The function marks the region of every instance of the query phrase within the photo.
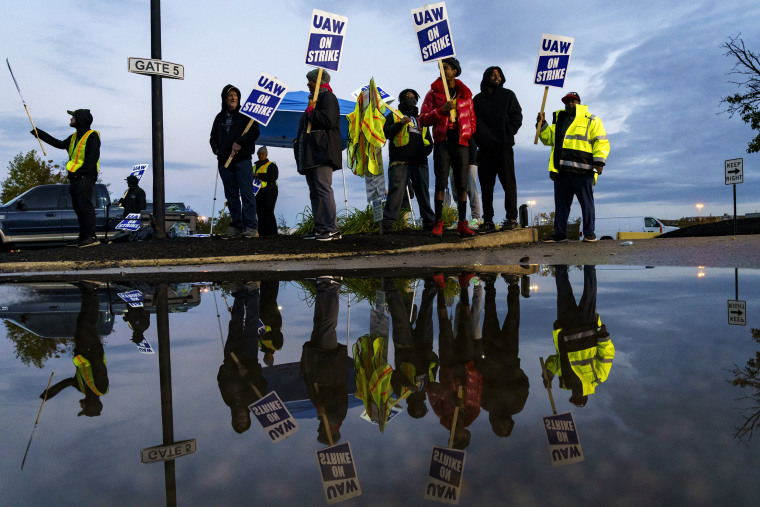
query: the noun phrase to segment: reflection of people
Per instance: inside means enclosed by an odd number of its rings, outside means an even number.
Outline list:
[[[282,316],[279,309],[277,301],[279,286],[279,282],[275,280],[261,282],[261,291],[260,318],[263,328],[259,328],[258,344],[260,349],[264,354],[264,362],[267,366],[271,366],[274,362],[274,353],[282,348],[284,341],[282,330]]]
[[[224,359],[217,376],[218,385],[224,402],[230,407],[232,428],[238,433],[242,433],[250,428],[251,424],[249,405],[260,399],[253,389],[254,385],[262,396],[266,392],[267,384],[262,374],[262,368],[258,361],[258,328],[260,295],[258,282],[249,282],[241,286],[236,284],[230,288],[234,299],[229,325],[227,340],[224,347]]]
[[[348,410],[348,361],[347,346],[338,343],[336,329],[338,321],[339,307],[340,280],[332,277],[321,277],[316,280],[316,296],[314,306],[313,328],[310,340],[303,345],[301,364],[301,375],[305,382],[306,390],[320,417],[317,440],[324,444],[329,444],[328,429],[335,443],[341,438],[340,428]],[[325,416],[328,422],[325,427]]]
[[[103,407],[100,397],[108,392],[109,382],[103,345],[97,332],[98,314],[98,297],[96,284],[88,282],[80,282],[81,300],[81,309],[77,318],[74,338],[75,342],[73,362],[76,368],[75,376],[65,379],[50,387],[47,394],[48,399],[52,398],[65,388],[70,386],[75,388],[86,396],[79,402],[82,409],[77,416],[85,415],[91,417],[100,415]]]
[[[439,381],[431,383],[429,387],[430,404],[444,427],[451,431],[456,407],[460,408],[454,433],[453,448],[465,449],[470,443],[470,432],[466,428],[479,416],[483,386],[483,377],[475,367],[475,359],[479,354],[478,345],[472,336],[468,290],[470,275],[463,274],[459,276],[460,284],[460,318],[455,339],[445,304],[443,276],[438,275],[437,311],[439,326],[439,354],[441,366],[439,374]],[[460,387],[462,391],[461,399],[459,395]]]
[[[538,114],[537,122],[541,124],[540,139],[543,144],[552,147],[549,162],[549,173],[554,185],[555,210],[553,242],[567,242],[567,228],[569,215],[574,195],[578,199],[582,212],[583,234],[585,242],[596,241],[595,230],[595,214],[593,188],[606,163],[610,148],[606,132],[600,118],[590,113],[587,106],[582,105],[578,93],[570,92],[562,98],[565,109],[554,112],[552,125],[547,124],[543,113]]]
[[[256,202],[253,190],[253,175],[252,156],[259,133],[258,124],[254,121],[247,133],[243,133],[251,119],[240,112],[240,90],[229,84],[223,88],[221,95],[222,103],[221,111],[215,116],[210,135],[210,143],[213,153],[217,156],[219,176],[221,177],[231,219],[231,226],[228,237],[233,238],[247,237],[252,238],[258,237],[258,223],[256,211]],[[235,155],[228,167],[224,167],[231,154]]]
[[[131,175],[126,178],[128,189],[123,198],[119,200],[119,205],[124,208],[123,216],[125,219],[127,215],[133,213],[139,213],[146,209],[146,195],[143,189],[139,185],[139,180],[136,175]]]
[[[410,314],[411,299],[406,302],[390,278],[385,280],[384,288],[391,320],[395,357],[395,369],[391,375],[391,384],[394,394],[401,397],[408,388],[413,391],[406,400],[408,414],[414,418],[421,418],[427,413],[426,396],[428,385],[435,380],[439,362],[438,357],[433,351],[433,334],[432,309],[437,290],[432,279],[428,278],[424,283],[421,304],[418,312]]]
[[[521,412],[525,405],[529,392],[529,379],[520,366],[519,352],[520,292],[516,275],[503,275],[508,285],[507,294],[507,313],[503,325],[499,324],[496,305],[495,274],[484,274],[480,278],[485,281],[485,312],[483,325],[482,354],[477,366],[483,375],[483,385],[482,408],[489,412],[489,421],[496,436],[505,437],[510,435],[514,426],[513,415]]]
[[[132,341],[137,344],[142,343],[144,339],[144,332],[150,327],[150,313],[143,307],[134,307],[128,306],[126,314],[123,316],[123,320],[127,322],[132,332]]]
[[[258,159],[254,164],[254,168],[255,178],[261,181],[261,187],[256,196],[256,206],[258,217],[258,224],[260,236],[278,235],[277,223],[274,211],[278,195],[278,188],[277,181],[279,174],[278,168],[276,164],[268,159],[268,149],[262,145],[257,152]]]
[[[79,109],[66,112],[71,115],[70,126],[76,129],[75,133],[62,141],[55,138],[40,129],[36,129],[40,139],[54,147],[68,150],[69,160],[66,165],[67,172],[70,184],[69,190],[73,208],[77,217],[79,228],[79,237],[75,246],[81,248],[100,245],[96,235],[96,217],[93,202],[93,195],[95,183],[98,176],[101,143],[99,132],[90,129],[93,119],[89,109]],[[35,136],[35,130],[30,131]]]
[[[580,302],[576,303],[568,277],[568,269],[565,265],[555,266],[555,274],[557,289],[557,319],[554,324],[553,338],[557,353],[549,357],[545,363],[550,382],[556,374],[559,378],[560,387],[572,391],[570,402],[579,407],[585,406],[589,395],[594,393],[596,386],[608,378],[615,352],[610,336],[596,311],[597,282],[595,266],[584,266],[584,289]]]

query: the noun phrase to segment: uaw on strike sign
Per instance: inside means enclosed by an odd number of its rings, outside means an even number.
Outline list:
[[[411,10],[423,63],[455,56],[454,44],[451,35],[445,3],[442,2]]]
[[[289,87],[275,78],[265,73],[262,73],[248,98],[241,107],[240,112],[255,120],[262,125],[267,126],[285,95]]]
[[[308,65],[334,71],[338,71],[347,21],[346,17],[314,9],[310,26],[310,33],[305,62]]]
[[[534,84],[563,88],[564,83],[574,42],[574,38],[555,35],[543,34],[534,80]]]

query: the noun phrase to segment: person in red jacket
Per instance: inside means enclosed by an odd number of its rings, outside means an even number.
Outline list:
[[[419,118],[422,126],[433,126],[435,187],[434,201],[435,205],[435,222],[431,235],[441,238],[443,229],[442,215],[444,195],[450,168],[453,168],[454,179],[458,211],[458,219],[457,232],[462,236],[474,236],[475,232],[470,228],[466,219],[467,205],[467,190],[468,152],[469,140],[476,130],[476,122],[473,105],[473,97],[471,91],[457,77],[462,73],[458,60],[452,57],[444,59],[442,63],[446,80],[445,85],[440,77],[434,81],[424,100]],[[448,87],[451,100],[447,101],[444,86]],[[451,111],[454,111],[453,121]]]

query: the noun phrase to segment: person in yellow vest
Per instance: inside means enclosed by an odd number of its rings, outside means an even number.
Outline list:
[[[389,142],[388,195],[383,214],[383,233],[390,233],[407,194],[407,182],[411,180],[413,190],[417,200],[424,230],[431,231],[435,221],[435,215],[430,203],[428,157],[433,148],[430,130],[420,125],[418,119],[419,114],[417,104],[420,95],[413,89],[404,89],[399,96],[399,110],[404,116],[400,119],[392,112],[387,115],[383,131]]]
[[[254,164],[253,170],[254,174],[254,187],[257,183],[261,186],[255,195],[256,199],[256,207],[258,218],[258,228],[260,236],[274,235],[278,235],[277,223],[274,211],[278,195],[278,190],[277,181],[279,173],[277,165],[268,159],[268,151],[266,147],[262,145],[257,152],[258,159]]]
[[[584,284],[583,294],[579,303],[576,303],[568,276],[568,267],[564,265],[555,266],[555,275],[557,290],[557,319],[554,324],[553,339],[557,354],[550,356],[545,363],[550,383],[555,375],[559,378],[559,384],[561,388],[571,391],[570,402],[579,407],[585,406],[589,395],[594,393],[596,386],[608,379],[615,353],[615,348],[606,327],[596,311],[597,282],[595,266],[583,266]]]
[[[93,201],[94,186],[98,176],[100,151],[101,142],[99,132],[90,129],[93,119],[89,109],[78,109],[74,111],[66,111],[71,117],[70,126],[76,129],[75,133],[63,140],[59,140],[42,130],[37,128],[38,138],[54,147],[67,150],[69,158],[66,167],[70,184],[69,189],[72,201],[72,205],[77,217],[79,226],[79,236],[77,242],[71,245],[81,248],[100,245],[96,235],[96,222]],[[35,130],[30,131],[35,136]]]

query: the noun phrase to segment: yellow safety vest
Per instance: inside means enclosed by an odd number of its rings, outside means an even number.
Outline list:
[[[88,359],[81,355],[78,355],[72,358],[77,370],[76,374],[76,378],[78,382],[80,391],[84,393],[85,391],[85,387],[89,387],[96,395],[101,396],[108,392],[107,389],[105,393],[99,391],[95,385],[91,364]],[[105,365],[106,360],[104,354],[103,361]]]
[[[87,139],[94,131],[99,137],[99,132],[94,130],[88,130],[77,143],[76,135],[72,135],[69,148],[68,149],[69,160],[66,166],[67,172],[74,173],[83,166]],[[99,172],[99,158],[95,169]]]
[[[254,177],[258,177],[258,175],[262,174],[266,174],[267,172],[268,167],[274,162],[268,160],[265,164],[257,168],[254,164]],[[261,180],[261,187],[262,189],[266,187],[268,182]],[[277,182],[275,182],[276,186]]]
[[[393,146],[398,147],[405,146],[409,141],[408,124],[405,124],[397,135],[393,137]],[[428,127],[423,127],[422,131],[423,143],[425,146],[429,146],[430,142],[427,137],[427,133]],[[395,114],[391,114],[392,123],[396,123],[397,119]]]

